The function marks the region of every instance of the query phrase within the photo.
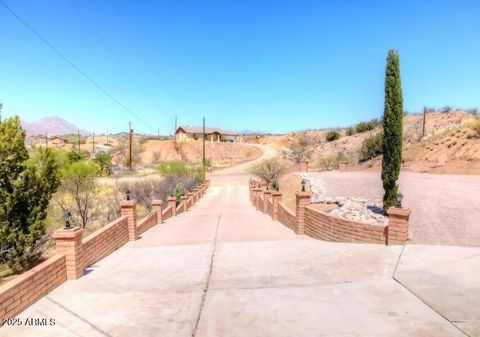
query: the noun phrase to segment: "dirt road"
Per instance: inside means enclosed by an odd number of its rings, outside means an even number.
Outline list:
[[[480,246],[480,177],[472,175],[441,175],[407,172],[402,172],[399,181],[401,191],[404,195],[404,206],[412,209],[410,232],[412,243],[451,245],[464,246]],[[347,196],[369,198],[383,198],[383,188],[379,172],[332,172],[311,173],[323,178],[326,184],[327,196]]]

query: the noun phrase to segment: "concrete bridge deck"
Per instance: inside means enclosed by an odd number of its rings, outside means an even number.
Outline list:
[[[239,336],[251,337],[282,336],[480,336],[480,252],[478,248],[409,245],[405,247],[362,244],[327,243],[299,236],[249,205],[246,174],[224,171],[211,176],[212,184],[205,197],[190,210],[150,229],[138,241],[130,242],[87,270],[86,275],[78,280],[66,282],[23,312],[19,317],[23,323],[26,318],[40,318],[55,319],[55,326],[17,326],[0,328],[0,336],[176,336],[222,337]]]

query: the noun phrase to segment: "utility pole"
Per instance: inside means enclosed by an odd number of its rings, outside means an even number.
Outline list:
[[[157,132],[157,137],[160,137],[160,130],[158,127]]]
[[[174,138],[175,148],[176,150],[177,143],[176,139],[177,123],[177,116],[175,116],[175,125],[174,136],[173,134]]]
[[[0,103],[0,124],[2,120],[1,115],[2,110],[3,106],[3,105],[4,104]]]
[[[48,136],[46,132],[45,134],[45,140],[46,148],[48,148]]]
[[[205,117],[203,117],[203,156],[202,154],[203,162],[203,178],[205,181],[206,175],[206,166],[205,149]]]
[[[422,135],[422,139],[425,135],[425,131],[426,119],[427,108],[425,107],[424,107],[423,112],[423,124]]]
[[[79,130],[77,130],[78,142],[78,153],[81,153],[81,143],[80,134]]]
[[[106,137],[106,142],[108,145],[108,138],[109,132],[108,134],[108,130],[107,128]]]
[[[95,154],[95,135],[93,132],[92,137],[92,154]]]
[[[131,122],[129,122],[129,164],[129,170],[132,171],[132,135],[133,131],[131,127]]]

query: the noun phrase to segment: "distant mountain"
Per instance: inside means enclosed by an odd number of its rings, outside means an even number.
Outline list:
[[[50,116],[48,117],[44,117],[36,121],[29,123],[23,120],[22,121],[22,126],[28,135],[42,135],[46,134],[51,135],[61,135],[77,133],[79,130],[81,135],[86,135],[91,133],[86,130],[80,129],[73,124],[59,117],[55,116]]]
[[[245,135],[262,135],[266,133],[259,131],[253,131],[248,129],[244,129],[240,131],[239,130],[238,134]]]

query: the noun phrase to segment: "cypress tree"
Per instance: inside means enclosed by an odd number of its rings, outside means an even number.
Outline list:
[[[384,192],[383,203],[385,212],[390,207],[397,204],[397,198],[398,188],[397,181],[400,173],[402,153],[403,121],[403,102],[400,73],[399,55],[397,50],[390,50],[388,53],[385,78],[385,100],[383,122],[383,134],[384,132],[383,145],[382,178]]]

